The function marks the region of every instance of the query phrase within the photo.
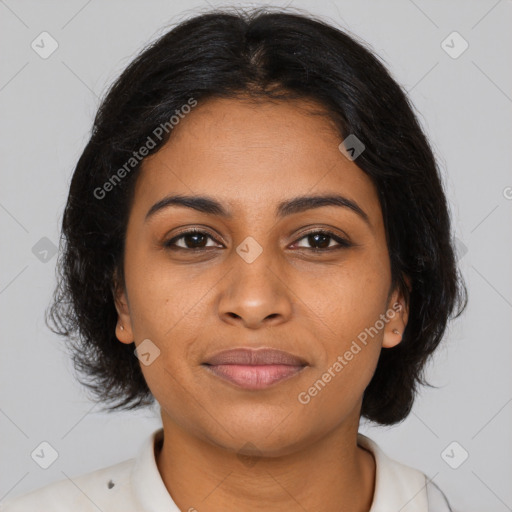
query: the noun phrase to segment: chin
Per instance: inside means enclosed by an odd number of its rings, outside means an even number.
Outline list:
[[[283,422],[275,416],[267,422],[257,421],[237,421],[236,423],[228,421],[226,425],[226,430],[220,427],[214,431],[205,432],[205,440],[219,447],[236,453],[241,456],[254,457],[265,457],[274,458],[291,454],[309,444],[312,440],[305,437],[303,432],[299,431],[297,423],[286,424],[286,420]]]

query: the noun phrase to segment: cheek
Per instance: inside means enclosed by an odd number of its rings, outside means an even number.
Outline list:
[[[383,333],[380,316],[385,310],[386,288],[374,278],[362,279],[353,277],[340,280],[340,287],[333,286],[329,294],[319,295],[319,315],[322,319],[321,324],[322,334],[318,338],[324,351],[305,388],[301,390],[303,394],[300,403],[308,402],[304,407],[312,416],[317,413],[323,417],[326,424],[335,424],[352,411],[360,400],[375,371],[381,350]]]
[[[196,315],[193,305],[201,295],[202,286],[197,280],[184,278],[187,268],[173,269],[163,253],[151,252],[147,249],[135,249],[131,253],[127,252],[126,265],[126,278],[132,321],[132,325],[136,339],[142,339],[148,337],[164,340],[176,324],[182,321],[184,317]]]
[[[318,338],[322,346],[323,355],[318,359],[319,365],[315,374],[316,379],[324,379],[329,382],[326,387],[332,391],[324,395],[325,400],[352,389],[354,397],[362,393],[372,377],[381,350],[384,324],[380,316],[386,312],[387,301],[390,279],[388,268],[381,260],[370,254],[353,260],[345,265],[331,271],[318,282],[322,286],[304,288],[303,293],[308,293],[306,302],[316,317],[320,319],[316,324],[321,333]]]
[[[365,254],[361,252],[337,266],[329,269],[325,272],[310,273],[311,278],[303,281],[297,293],[318,317],[322,319],[325,329],[329,328],[335,334],[346,340],[351,336],[356,336],[360,330],[374,324],[381,314],[385,311],[390,283],[390,276],[387,262],[377,258],[377,254]]]

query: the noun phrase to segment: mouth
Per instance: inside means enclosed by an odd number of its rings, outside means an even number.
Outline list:
[[[289,379],[299,374],[308,364],[304,359],[284,351],[264,348],[256,350],[247,348],[235,349],[219,352],[201,365],[212,374],[236,385],[241,388],[249,390],[259,390],[267,388],[275,384]]]

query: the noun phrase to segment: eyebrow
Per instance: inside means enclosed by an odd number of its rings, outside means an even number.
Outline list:
[[[326,206],[335,206],[350,209],[366,222],[372,228],[368,215],[355,201],[343,196],[334,194],[335,195],[302,196],[296,197],[278,204],[276,211],[276,218],[282,218],[291,215],[309,210]],[[159,211],[172,206],[190,208],[205,214],[213,215],[232,220],[233,216],[220,202],[211,197],[205,196],[169,195],[160,200],[150,208],[145,217],[145,222]]]

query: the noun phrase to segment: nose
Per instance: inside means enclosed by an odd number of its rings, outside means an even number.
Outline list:
[[[233,264],[219,292],[218,313],[222,321],[235,325],[241,324],[247,328],[256,329],[265,326],[276,326],[289,320],[293,312],[292,293],[285,280],[286,276],[283,269],[278,269],[275,264],[270,268],[270,263],[271,258],[266,256],[264,251],[256,260],[249,263],[235,254]]]

